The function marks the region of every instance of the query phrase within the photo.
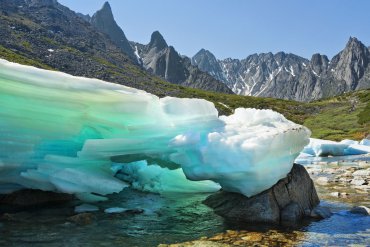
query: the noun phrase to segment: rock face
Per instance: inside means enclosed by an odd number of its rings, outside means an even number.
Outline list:
[[[313,210],[319,203],[319,199],[312,181],[304,167],[295,163],[293,168],[286,178],[281,180],[271,188],[255,196],[249,198],[240,194],[221,191],[208,197],[203,203],[214,209],[215,213],[223,217],[227,220],[243,222],[274,224],[292,224],[296,223],[304,217],[310,217]]]
[[[269,53],[253,54],[242,60],[229,58],[222,60],[217,60],[211,52],[203,49],[198,52],[192,59],[192,64],[223,82],[237,94],[244,95],[289,99],[301,101],[308,101],[336,95],[355,90],[370,88],[370,53],[368,48],[357,39],[351,37],[348,42],[344,50],[334,57],[330,62],[326,55],[314,54],[310,60],[301,57],[293,54],[289,54],[281,52],[275,54]]]
[[[102,8],[93,15],[90,20],[91,24],[101,32],[107,34],[110,38],[117,46],[121,48],[123,52],[129,56],[133,61],[137,61],[137,59],[132,48],[129,43],[124,33],[120,27],[119,27],[114,19],[113,15],[112,10],[109,3],[105,2]],[[89,19],[85,16],[85,21]]]
[[[137,43],[132,43],[132,47],[134,48],[136,54],[141,61],[145,69],[158,76],[159,76],[172,83],[194,88],[232,94],[233,92],[222,82],[213,77],[207,73],[202,71],[197,67],[192,65],[190,60],[188,57],[182,56],[171,46],[168,45],[161,34],[156,30],[151,36],[150,44],[144,45]]]

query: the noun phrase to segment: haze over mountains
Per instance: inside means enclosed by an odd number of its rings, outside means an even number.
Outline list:
[[[356,39],[351,37],[344,49],[330,60],[325,55],[314,54],[310,60],[293,54],[281,52],[275,54],[269,53],[253,54],[244,59],[229,59],[219,60],[209,51],[202,49],[194,57],[190,58],[179,54],[173,46],[168,45],[163,36],[157,31],[153,32],[149,44],[141,44],[129,41],[114,19],[110,5],[106,2],[92,17],[71,11],[54,0],[2,0],[0,4],[1,8],[1,22],[0,35],[4,37],[0,44],[30,58],[37,59],[53,68],[73,74],[99,78],[143,89],[155,93],[152,83],[143,81],[157,81],[151,74],[174,84],[211,91],[263,97],[270,97],[306,101],[337,95],[349,91],[370,88],[370,55],[369,48]],[[31,19],[35,24],[25,30],[18,26],[25,23],[19,17]],[[24,42],[28,43],[32,49],[27,49]],[[11,17],[15,19],[11,21],[7,16],[12,13]],[[13,25],[14,20],[20,25]]]

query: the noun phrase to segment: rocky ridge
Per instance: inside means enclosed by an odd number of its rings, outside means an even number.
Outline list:
[[[190,60],[187,56],[182,56],[177,52],[173,46],[169,46],[158,30],[152,33],[150,41],[147,45],[133,42],[131,44],[138,58],[142,63],[145,69],[154,74],[172,83],[193,88],[197,88],[209,91],[214,91],[231,94],[233,93],[225,84],[213,77],[207,73],[202,71],[195,66],[192,65]]]
[[[309,101],[340,94],[351,91],[370,88],[370,65],[369,67],[370,56],[369,49],[362,43],[358,39],[351,37],[343,50],[330,60],[324,55],[318,54],[314,54],[310,60],[301,57],[293,54],[281,52],[275,54],[269,53],[253,54],[242,60],[230,58],[218,61],[212,53],[204,49],[200,50],[192,59],[192,64],[197,66],[202,70],[212,75],[216,78],[222,81],[232,89],[236,94],[265,97],[270,97],[303,101]]]

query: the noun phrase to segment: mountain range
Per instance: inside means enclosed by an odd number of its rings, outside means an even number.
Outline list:
[[[329,60],[327,56],[319,54],[314,54],[310,60],[304,58],[293,54],[281,52],[275,54],[269,53],[253,54],[242,60],[229,58],[223,60],[219,60],[209,51],[202,49],[192,58],[192,64],[197,66],[203,71],[205,71],[222,81],[237,94],[264,97],[270,97],[295,100],[300,101],[308,101],[340,94],[351,91],[370,88],[370,55],[369,48],[355,38],[351,37],[343,50]]]
[[[135,42],[129,42],[122,31],[115,22],[109,3],[105,3],[102,9],[96,12],[90,21],[97,29],[107,34],[118,44],[122,44],[124,52],[133,58],[135,54],[138,61],[147,71],[172,83],[190,87],[219,92],[230,93],[230,88],[235,94],[262,97],[270,97],[302,101],[308,101],[336,95],[355,90],[370,88],[370,68],[369,64],[370,58],[370,53],[368,48],[354,37],[350,37],[345,49],[329,60],[326,55],[314,54],[310,60],[293,54],[281,52],[274,54],[270,53],[254,54],[242,60],[228,58],[220,61],[209,51],[202,49],[195,55],[191,59],[178,53],[173,46],[169,46],[159,31],[153,32],[149,43],[145,45]]]
[[[370,49],[355,38],[351,37],[344,49],[330,60],[325,55],[314,54],[310,60],[293,54],[281,52],[275,54],[269,53],[253,54],[244,59],[218,59],[209,51],[202,49],[192,58],[179,54],[173,46],[169,46],[162,35],[157,31],[153,32],[149,43],[145,44],[129,41],[121,27],[115,22],[111,7],[107,2],[92,16],[76,13],[54,0],[1,0],[0,8],[0,53],[3,49],[3,58],[21,57],[28,60],[31,65],[63,71],[75,75],[97,78],[138,88],[161,96],[168,95],[176,96],[181,95],[181,87],[186,87],[231,94],[288,99],[299,101],[308,101],[336,95],[355,90],[370,88]]]
[[[132,61],[141,65],[149,72],[162,78],[163,79],[175,84],[194,88],[232,94],[233,92],[222,82],[211,76],[207,73],[200,70],[197,66],[193,66],[189,58],[180,55],[172,46],[168,46],[161,34],[157,31],[153,33],[149,44],[145,45],[133,42],[130,44],[121,28],[117,24],[113,16],[112,10],[109,3],[105,2],[102,8],[99,10],[91,17],[87,15],[79,14],[80,17],[89,22],[99,31],[107,35],[124,53],[130,57]]]

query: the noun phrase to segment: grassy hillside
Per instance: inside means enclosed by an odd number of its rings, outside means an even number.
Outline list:
[[[313,137],[332,140],[353,139],[360,140],[370,133],[370,90],[364,90],[362,91],[355,92],[310,103],[308,105],[312,107],[316,107],[320,110],[315,114],[311,114],[304,120],[303,124],[312,130],[313,134]]]

